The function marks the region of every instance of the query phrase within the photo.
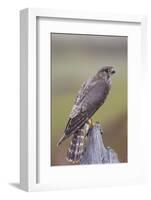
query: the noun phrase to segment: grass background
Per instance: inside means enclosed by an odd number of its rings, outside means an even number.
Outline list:
[[[79,89],[84,81],[95,74],[102,66],[111,65],[115,67],[116,73],[112,79],[112,88],[104,104],[96,113],[93,117],[93,121],[100,121],[104,131],[103,139],[106,146],[112,147],[118,154],[119,160],[122,162],[127,162],[127,37],[109,36],[102,36],[69,34],[51,33],[51,75],[52,79],[51,84],[52,91],[51,106],[51,154],[51,165],[65,165],[69,164],[65,159],[67,148],[69,144],[69,140],[65,141],[58,149],[56,145],[59,138],[63,135],[64,129],[68,120],[68,116],[72,107],[75,98]]]

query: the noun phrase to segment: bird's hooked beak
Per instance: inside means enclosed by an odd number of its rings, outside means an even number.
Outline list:
[[[115,69],[113,68],[111,71],[111,73],[112,75],[116,73]]]

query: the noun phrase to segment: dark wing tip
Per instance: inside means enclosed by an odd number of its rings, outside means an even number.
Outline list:
[[[87,112],[80,112],[76,117],[72,118],[71,117],[66,127],[65,132],[64,130],[65,135],[71,135],[78,131],[78,130],[82,128],[88,119],[88,117]]]
[[[63,135],[60,139],[57,144],[57,147],[59,147],[63,141],[67,138],[69,137],[67,135]]]

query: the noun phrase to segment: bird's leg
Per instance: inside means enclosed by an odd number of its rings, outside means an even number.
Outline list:
[[[95,124],[92,120],[92,118],[90,118],[87,122],[84,127],[85,133],[85,137],[88,136],[89,130],[91,127],[92,129]]]

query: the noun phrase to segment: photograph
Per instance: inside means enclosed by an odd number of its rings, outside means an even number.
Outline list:
[[[51,93],[50,112],[51,118],[50,127],[50,137],[51,141],[50,150],[50,166],[80,165],[85,164],[128,163],[128,122],[127,118],[128,114],[128,55],[128,36],[108,35],[79,34],[69,33],[58,33],[52,32],[50,35],[50,49]]]
[[[147,74],[148,74],[146,58],[147,52],[147,17],[144,15],[115,14],[109,13],[77,11],[69,11],[34,8],[27,8],[20,11],[20,141],[20,189],[31,192],[80,189],[84,188],[117,187],[147,183],[147,141],[146,112],[148,108],[143,94],[147,95],[149,90],[146,86]]]

